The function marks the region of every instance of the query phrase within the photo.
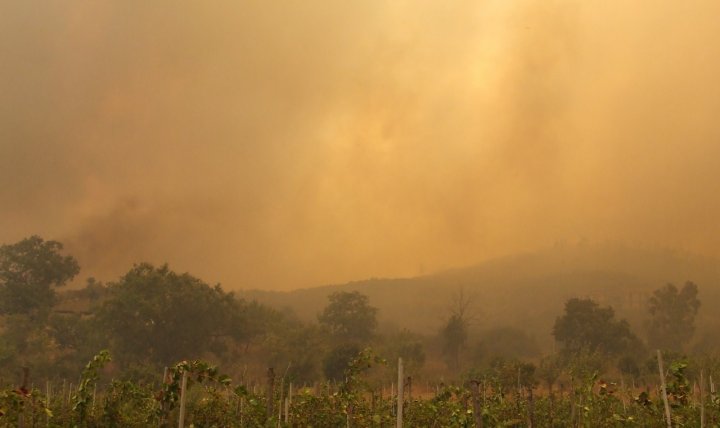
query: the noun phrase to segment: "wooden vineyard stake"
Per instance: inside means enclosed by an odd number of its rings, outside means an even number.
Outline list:
[[[391,382],[390,395],[391,402],[395,395],[394,382]],[[395,413],[397,412],[393,413],[396,409],[396,405],[391,405],[391,414],[397,414]]]
[[[50,381],[46,379],[46,406],[49,410],[51,406],[51,394]],[[46,426],[49,427],[50,425],[49,420],[50,418],[49,413],[46,413]]]
[[[712,375],[709,376],[710,390],[711,394],[715,395],[715,386],[713,380]]]
[[[180,399],[180,405],[178,425],[179,428],[184,428],[185,412],[186,394],[188,374],[187,371],[183,371],[181,386]]]
[[[284,401],[284,423],[286,424],[288,423],[289,405],[289,399],[287,396]]]
[[[398,358],[398,384],[397,403],[397,407],[396,428],[402,428],[403,424],[403,416],[404,384],[403,367],[402,358]]]
[[[271,366],[269,369],[268,367],[267,378],[267,417],[272,419],[273,415],[273,411],[274,389],[274,381],[275,377],[274,370]]]
[[[704,401],[705,395],[705,389],[704,372],[701,368],[700,375],[700,386],[699,390],[700,394],[700,428],[705,428],[705,405]]]
[[[472,380],[469,384],[471,389],[473,409],[473,414],[476,428],[483,428],[483,418],[482,413],[483,403],[480,398],[480,382],[476,380]]]
[[[671,414],[667,394],[666,384],[662,356],[660,350],[657,350],[658,363],[660,375],[662,390],[662,395],[665,411],[665,415],[668,428],[672,428]]]

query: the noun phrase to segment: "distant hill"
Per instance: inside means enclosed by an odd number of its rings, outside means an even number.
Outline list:
[[[670,282],[681,285],[688,280],[698,283],[702,305],[698,324],[705,327],[720,325],[720,316],[712,308],[720,306],[720,260],[669,250],[641,249],[615,244],[557,245],[547,250],[496,259],[474,266],[413,278],[391,279],[376,279],[284,292],[245,290],[236,293],[241,297],[261,302],[281,310],[294,312],[302,320],[312,321],[327,303],[327,296],[333,292],[357,290],[369,296],[372,305],[378,308],[381,325],[387,328],[408,328],[417,332],[436,333],[446,318],[452,297],[460,289],[473,298],[472,310],[476,320],[476,328],[499,326],[513,326],[522,328],[534,336],[546,349],[551,345],[550,332],[555,319],[562,311],[565,300],[574,297],[592,297],[603,305],[611,305],[619,316],[628,319],[638,334],[644,336],[643,323],[646,313],[646,302],[652,291]]]

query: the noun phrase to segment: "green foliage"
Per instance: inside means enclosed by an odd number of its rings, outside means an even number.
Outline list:
[[[407,407],[407,415],[404,419],[408,426],[460,427],[470,427],[474,426],[474,421],[473,410],[467,406],[470,398],[470,392],[465,388],[453,386],[446,386],[441,389],[436,396],[428,400],[415,400],[409,403]]]
[[[77,261],[70,256],[64,256],[60,253],[63,247],[61,243],[54,241],[45,241],[36,235],[11,245],[0,245],[0,313],[7,314],[28,314],[38,317],[46,316],[56,300],[55,287],[63,286],[80,272]]]
[[[31,368],[33,372],[39,375],[47,376],[56,368],[62,353],[50,330],[42,323],[24,314],[7,315],[4,319],[4,330],[0,338],[0,348],[3,352],[0,356],[0,368],[6,370],[13,370],[20,366],[25,366]]]
[[[189,275],[172,273],[167,266],[138,265],[109,287],[90,279],[86,288],[66,295],[88,303],[77,311],[55,308],[55,290],[78,272],[73,258],[60,256],[61,245],[34,237],[13,246],[0,248],[0,293],[3,298],[0,370],[13,374],[19,366],[30,366],[34,381],[45,378],[76,378],[81,358],[86,361],[107,342],[121,364],[110,366],[115,380],[108,384],[100,382],[100,368],[110,360],[105,350],[88,363],[74,392],[45,397],[41,391],[25,387],[0,390],[0,426],[116,426],[121,427],[170,426],[176,419],[182,374],[189,374],[186,421],[194,426],[287,426],[276,414],[287,388],[277,387],[273,397],[251,393],[245,385],[231,386],[230,379],[204,360],[183,361],[169,369],[168,378],[158,387],[155,383],[164,365],[177,359],[209,356],[257,368],[258,363],[290,368],[283,381],[314,382],[323,356],[325,376],[333,381],[316,390],[298,389],[289,408],[290,426],[388,426],[394,422],[395,397],[383,397],[377,381],[389,382],[388,375],[400,355],[413,378],[426,359],[423,337],[406,331],[377,337],[377,311],[361,293],[335,293],[318,319],[322,326],[308,325],[253,302],[249,303]],[[520,330],[495,328],[484,333],[480,342],[505,358],[483,359],[483,371],[474,370],[466,384],[445,386],[435,395],[404,399],[408,426],[472,426],[481,418],[486,426],[525,426],[534,418],[534,426],[655,426],[662,422],[662,405],[655,389],[643,394],[619,389],[616,383],[600,377],[618,355],[617,368],[637,379],[639,342],[624,321],[615,321],[613,308],[602,308],[591,300],[571,299],[555,326],[555,338],[565,346],[561,356],[542,359],[538,367],[518,359],[538,356],[531,339]],[[697,366],[670,356],[667,376],[675,426],[697,426],[698,407],[687,380],[697,378]],[[459,371],[461,352],[468,342],[468,300],[460,293],[457,306],[441,330],[437,350],[429,340],[428,354],[444,352],[450,366]],[[697,291],[686,285],[689,291],[657,293],[654,315],[676,313],[662,308],[664,303],[685,301],[685,305],[669,306],[687,315],[682,342],[693,333]],[[370,368],[385,362],[368,349],[359,351],[370,340],[383,344],[382,351],[394,362],[388,370]],[[720,422],[720,400],[715,393],[708,401],[709,421]],[[705,374],[720,378],[720,363],[704,360]],[[651,384],[657,376],[656,361],[652,361],[644,380]],[[570,393],[561,386],[570,377]],[[266,409],[274,403],[275,413],[268,416]],[[551,388],[561,378],[560,391]],[[536,388],[539,383],[549,386],[547,391]]]
[[[344,384],[341,390],[348,398],[355,394],[360,393],[363,388],[367,389],[367,385],[364,381],[363,376],[374,364],[386,364],[386,360],[376,355],[371,348],[366,348],[355,355],[348,363],[344,373]]]
[[[390,406],[385,402],[378,403],[378,398],[368,384],[363,376],[375,365],[383,365],[387,362],[375,354],[369,347],[354,354],[346,364],[343,373],[343,380],[340,387],[336,392],[324,394],[320,396],[314,396],[305,391],[300,394],[297,406],[297,410],[293,412],[293,420],[300,426],[343,426],[348,423],[353,426],[375,426],[383,421],[387,424],[391,419],[389,414],[383,414],[382,409],[389,410]],[[372,397],[370,403],[365,400],[368,396]]]
[[[690,383],[686,376],[685,372],[688,366],[687,361],[673,361],[668,368],[669,376],[666,382],[667,382],[667,393],[670,400],[672,400],[674,406],[686,405],[690,402],[691,390]]]
[[[537,385],[536,374],[537,367],[531,363],[527,363],[516,360],[506,360],[502,358],[496,358],[490,364],[489,368],[479,375],[477,373],[470,376],[477,378],[483,378],[492,385],[499,392],[503,394],[515,390],[522,388],[533,388]]]
[[[219,285],[212,287],[187,274],[177,274],[169,269],[167,265],[157,268],[149,264],[139,264],[132,269],[118,282],[110,285],[108,297],[97,315],[99,323],[111,337],[114,353],[120,356],[125,364],[132,362],[148,363],[159,367],[184,358],[200,357],[204,353],[209,352],[220,355],[225,351],[229,342],[240,343],[248,339],[250,335],[247,327],[251,324],[246,317],[246,306],[235,298],[232,293],[225,293]]]
[[[398,358],[402,358],[404,366],[405,372],[410,375],[419,371],[423,366],[426,360],[426,353],[421,339],[418,335],[414,334],[407,330],[403,331],[385,338],[386,345],[382,353],[393,363],[393,367],[397,366]]]
[[[53,345],[52,362],[51,372],[43,373],[51,377],[66,377],[82,369],[84,363],[92,358],[96,350],[108,346],[108,340],[93,318],[76,314],[54,314],[49,317],[46,325],[43,330],[48,334]],[[36,365],[36,372],[41,368]]]
[[[344,380],[337,389],[328,384],[317,389],[301,388],[294,393],[288,407],[288,424],[276,414],[266,415],[267,397],[250,393],[244,385],[232,386],[229,378],[220,374],[218,368],[202,361],[182,361],[169,369],[168,379],[155,394],[150,386],[116,379],[104,388],[98,388],[97,400],[91,400],[88,393],[97,380],[98,370],[110,357],[103,351],[85,368],[78,395],[72,399],[77,405],[79,396],[84,397],[83,405],[66,406],[61,395],[50,401],[39,390],[15,389],[0,390],[0,427],[31,426],[70,427],[138,427],[155,426],[168,427],[177,425],[180,384],[184,373],[188,375],[186,426],[205,427],[325,427],[346,426],[365,427],[394,426],[396,398],[382,394],[367,381],[368,372],[372,367],[386,363],[371,350],[365,349],[356,355],[347,366]],[[652,427],[665,425],[662,403],[656,391],[636,393],[621,389],[617,383],[605,380],[595,371],[570,368],[575,380],[572,390],[546,395],[535,390],[536,372],[532,365],[515,361],[497,360],[492,369],[462,385],[444,385],[432,396],[404,397],[404,421],[407,426],[465,428],[476,427],[478,419],[487,427],[547,426],[552,427]],[[668,367],[668,390],[672,404],[673,426],[699,426],[699,405],[696,397],[689,393],[686,371],[690,363],[682,361],[671,361]],[[720,399],[713,393],[706,401],[707,426],[714,426],[720,419]],[[280,408],[280,390],[272,398],[276,409]]]
[[[267,356],[266,361],[269,366],[276,367],[289,367],[287,375],[293,382],[311,383],[320,376],[320,367],[323,345],[323,338],[317,326],[307,326],[294,319],[282,319],[270,326],[265,333],[262,344],[263,349]]]
[[[7,427],[15,427],[20,426],[20,419],[29,426],[39,426],[40,422],[53,416],[46,399],[37,389],[29,390],[23,387],[16,389],[6,389],[0,391],[0,426]]]
[[[611,307],[601,308],[594,300],[573,298],[566,302],[564,315],[557,318],[553,328],[553,334],[556,340],[563,345],[563,351],[570,354],[577,353],[584,349],[590,352],[599,352],[607,354],[616,355],[639,346],[639,340],[631,331],[628,323],[624,320],[616,321],[614,311]]]
[[[163,412],[167,413],[172,410],[179,404],[181,389],[181,383],[184,374],[187,373],[187,383],[186,387],[189,389],[193,383],[213,382],[229,388],[231,381],[227,375],[220,374],[218,368],[202,360],[195,360],[193,361],[183,361],[176,364],[168,370],[168,377],[163,383],[161,392],[158,396],[158,400],[161,404]]]
[[[583,387],[589,382],[592,383],[600,373],[604,371],[608,363],[606,356],[602,353],[597,351],[592,351],[588,349],[581,349],[576,353],[565,356],[565,363],[566,370],[576,382],[580,382]]]
[[[157,424],[160,405],[154,396],[152,391],[146,386],[135,382],[114,380],[109,386],[104,394],[104,398],[98,419],[100,426],[118,428],[140,428]]]
[[[338,343],[356,342],[362,344],[366,343],[373,338],[377,324],[377,309],[370,306],[368,297],[356,291],[351,292],[335,292],[328,297],[329,303],[318,317],[320,323]]]
[[[72,396],[73,405],[72,409],[77,414],[78,422],[83,425],[86,421],[87,409],[92,399],[93,389],[96,385],[99,375],[98,371],[108,362],[112,360],[107,350],[103,350],[92,359],[86,366],[82,373],[81,380],[78,386],[77,392]]]
[[[698,286],[691,282],[687,282],[680,291],[674,284],[668,284],[664,287],[655,291],[649,301],[648,341],[651,348],[666,350],[680,350],[692,339],[695,328],[695,317],[701,304],[697,297],[698,293]]]
[[[352,344],[347,345],[340,345],[332,349],[326,356],[323,361],[323,372],[327,380],[341,381],[344,380],[345,373],[349,365],[358,354],[360,352],[360,348]]]
[[[226,394],[226,388],[219,388],[213,385],[204,386],[204,389],[201,398],[189,402],[187,411],[193,427],[231,427],[237,423],[236,406],[235,400],[227,398],[233,396]]]

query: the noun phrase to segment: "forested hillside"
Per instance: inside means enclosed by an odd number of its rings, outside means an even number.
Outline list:
[[[337,291],[359,291],[367,295],[379,311],[378,315],[381,325],[435,333],[444,322],[454,293],[463,290],[472,300],[471,308],[477,329],[511,326],[527,331],[547,350],[552,346],[551,328],[565,301],[572,297],[588,297],[604,305],[612,306],[620,318],[626,318],[637,331],[643,332],[647,308],[647,300],[653,290],[667,283],[681,284],[689,280],[701,285],[703,306],[698,316],[700,336],[712,326],[720,324],[720,314],[710,308],[720,306],[720,264],[717,260],[672,250],[638,249],[616,244],[585,244],[559,245],[543,251],[500,258],[473,266],[415,278],[374,279],[285,292],[242,290],[237,295],[266,304],[279,310],[292,311],[303,320],[312,321],[326,303],[327,295]]]

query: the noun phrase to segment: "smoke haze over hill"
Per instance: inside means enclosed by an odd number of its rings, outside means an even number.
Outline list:
[[[720,180],[720,31],[720,3],[712,1],[568,2],[493,1],[197,2],[49,2],[0,0],[0,236],[3,244],[34,234],[62,241],[83,266],[83,274],[112,279],[138,261],[163,262],[229,288],[294,288],[375,276],[408,276],[548,246],[557,241],[620,241],[647,247],[670,247],[720,257],[718,184]]]
[[[461,292],[467,297],[473,337],[478,330],[507,326],[529,332],[548,353],[552,348],[552,327],[565,302],[572,298],[589,298],[615,310],[619,318],[627,319],[635,331],[643,334],[646,330],[648,300],[653,291],[670,282],[680,286],[689,280],[698,283],[703,304],[698,317],[699,337],[716,331],[720,322],[713,308],[720,304],[720,264],[715,260],[674,251],[640,249],[612,244],[582,244],[578,245],[561,245],[539,251],[498,258],[473,266],[414,278],[374,279],[284,292],[278,291],[243,290],[238,293],[242,297],[261,302],[284,312],[294,314],[304,321],[313,322],[327,302],[330,294],[340,291],[357,291],[369,297],[369,301],[378,308],[378,319],[386,330],[405,328],[421,333],[438,332],[445,323],[454,298]]]

